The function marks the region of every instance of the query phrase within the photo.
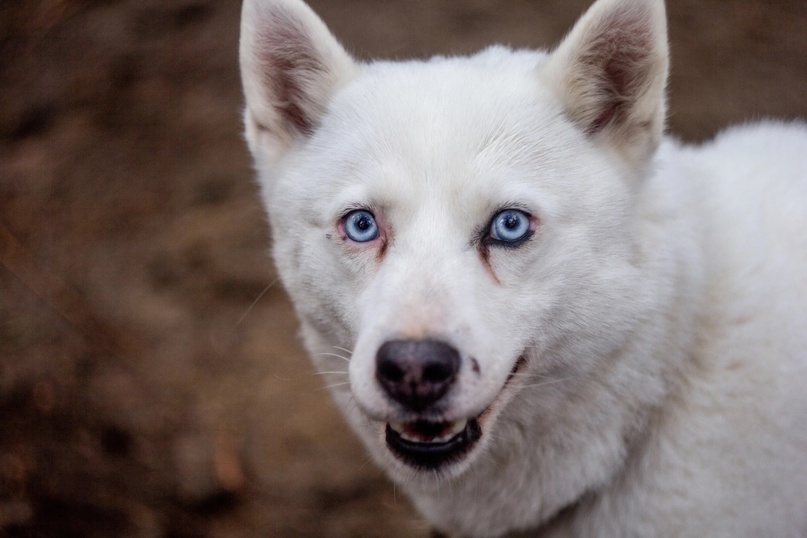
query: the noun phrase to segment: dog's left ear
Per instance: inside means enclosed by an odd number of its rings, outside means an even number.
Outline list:
[[[632,165],[640,166],[646,162],[659,144],[664,129],[665,111],[665,90],[668,66],[668,50],[666,24],[663,0],[598,0],[578,22],[571,32],[551,55],[541,69],[541,74],[560,99],[568,116],[590,137],[613,148]]]
[[[254,156],[260,161],[265,160],[271,165],[284,156],[289,149],[313,133],[335,91],[357,71],[357,65],[333,36],[322,21],[302,0],[245,0],[242,9],[240,52],[241,75],[246,99],[245,123],[247,141]]]

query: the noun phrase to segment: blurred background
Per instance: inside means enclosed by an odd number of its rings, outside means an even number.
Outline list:
[[[240,130],[241,95],[237,59],[239,0],[0,0],[0,536],[110,537],[383,536],[426,537],[429,531],[368,458],[336,413],[297,342],[297,323],[267,254],[269,239]],[[724,124],[767,117],[807,117],[807,0],[669,0],[672,61],[670,131],[689,142],[705,140]],[[558,41],[590,0],[314,0],[310,2],[344,44],[360,58],[403,58],[474,51],[494,41],[521,47],[547,47]]]

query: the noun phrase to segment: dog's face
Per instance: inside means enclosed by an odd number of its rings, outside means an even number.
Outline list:
[[[595,8],[555,54],[517,53],[496,47],[470,58],[360,65],[352,61],[305,5],[293,1],[263,2],[245,2],[241,60],[247,96],[247,136],[258,165],[273,231],[275,256],[284,282],[302,320],[309,347],[323,370],[344,369],[344,363],[330,355],[349,350],[349,384],[335,390],[339,402],[378,460],[401,478],[461,475],[495,438],[497,426],[522,399],[538,412],[549,413],[574,397],[574,378],[584,376],[623,344],[642,310],[642,292],[632,220],[637,180],[660,137],[666,60],[656,3],[607,1]],[[630,46],[603,52],[603,33]]]
[[[333,103],[333,111],[307,143],[289,162],[269,197],[276,256],[285,282],[303,319],[329,342],[352,351],[349,369],[353,400],[391,461],[418,469],[449,471],[462,466],[491,429],[497,413],[522,385],[567,377],[619,343],[626,321],[616,299],[631,295],[636,279],[631,264],[631,237],[625,221],[631,194],[616,169],[530,83],[532,70],[492,77],[482,58],[407,66],[384,66],[377,80],[345,88]],[[458,76],[448,80],[441,74],[447,62]]]

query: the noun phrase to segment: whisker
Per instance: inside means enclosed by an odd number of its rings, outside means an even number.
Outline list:
[[[360,470],[362,470],[368,466],[369,464],[373,463],[373,460],[371,456],[367,456],[365,460],[360,467]]]
[[[346,352],[347,353],[352,355],[353,351],[339,346],[333,346],[335,349]]]
[[[350,359],[350,358],[344,356],[339,354],[326,352],[322,352],[324,353],[318,353],[314,355],[317,356],[331,356],[339,358],[349,363]]]
[[[350,384],[349,380],[348,382],[342,382],[324,386],[315,390],[315,391],[319,391],[336,387],[341,386],[349,385]]]
[[[526,385],[519,388],[535,388],[544,386],[572,379],[575,377],[571,376],[570,377],[566,377],[552,380],[534,384]]]
[[[552,377],[550,376],[539,374],[527,372],[518,372],[510,374],[511,377],[524,377],[537,378],[552,379]]]
[[[326,375],[330,374],[335,375],[347,375],[350,373],[347,371],[323,371],[319,372],[316,372],[309,374],[313,376],[318,375]]]
[[[275,373],[271,374],[276,378],[283,381],[293,381],[297,378],[285,378]]]
[[[245,319],[261,298],[267,293],[269,289],[273,286],[279,281],[279,277],[267,285],[264,289],[245,311],[236,323],[234,327],[238,327]]]

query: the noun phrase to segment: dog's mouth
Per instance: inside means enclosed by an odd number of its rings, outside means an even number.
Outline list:
[[[526,361],[520,356],[498,396],[478,417],[443,422],[423,419],[405,423],[387,422],[385,433],[386,443],[392,453],[403,462],[419,470],[435,470],[448,464],[455,463],[464,458],[482,437],[482,428],[479,421],[487,423],[486,427],[490,426],[488,419],[492,409],[502,403],[503,395],[517,372]]]
[[[391,451],[404,462],[416,468],[429,470],[438,468],[446,464],[460,460],[481,437],[481,429],[476,419],[467,419],[451,422],[433,422],[421,420],[406,424],[394,423],[388,423],[386,427],[386,442]]]

